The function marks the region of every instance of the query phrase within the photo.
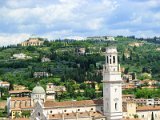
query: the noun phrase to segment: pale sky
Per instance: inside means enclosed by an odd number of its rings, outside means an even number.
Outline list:
[[[29,38],[33,33],[40,37],[44,37],[49,39],[64,38],[72,37],[77,38],[91,36],[106,35],[110,36],[123,35],[125,36],[134,35],[137,37],[148,37],[159,36],[160,28],[160,0],[0,0],[0,46],[12,44],[16,44]]]

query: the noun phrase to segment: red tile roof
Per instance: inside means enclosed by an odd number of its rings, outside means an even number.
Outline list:
[[[31,120],[28,118],[14,118],[16,119],[11,119],[14,120]]]
[[[13,90],[8,92],[11,94],[18,93],[31,92],[30,90]]]
[[[160,106],[139,106],[139,108],[138,106],[136,110],[139,111],[155,111],[160,110]]]
[[[19,100],[20,101],[25,100],[29,100],[30,102],[31,98],[27,97],[11,97],[11,101],[14,101]]]
[[[75,101],[67,101],[61,102],[47,101],[44,103],[44,107],[46,108],[57,107],[69,107],[73,106],[71,107],[76,106],[84,106],[99,105],[103,105],[103,100],[101,99],[97,100],[89,100]]]
[[[75,112],[70,113],[58,114],[51,114],[49,115],[49,119],[62,119],[64,117],[66,119],[76,119],[76,118],[77,113],[79,118],[80,118],[84,117],[83,118],[87,117],[94,116],[95,118],[104,117],[104,115],[97,111],[95,112],[79,112],[75,113]]]

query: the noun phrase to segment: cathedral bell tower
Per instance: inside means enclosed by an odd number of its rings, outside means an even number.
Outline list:
[[[103,100],[104,114],[107,118],[107,120],[121,120],[122,118],[122,81],[121,76],[120,65],[118,63],[118,53],[116,47],[108,47],[106,48],[105,59],[106,57],[105,65],[103,67]]]

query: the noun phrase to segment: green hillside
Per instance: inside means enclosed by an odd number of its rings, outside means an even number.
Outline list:
[[[84,99],[91,98],[100,97],[102,94],[94,94],[96,89],[87,89],[88,87],[83,81],[96,81],[99,85],[101,91],[102,87],[101,84],[102,76],[100,72],[104,63],[105,59],[104,55],[105,47],[110,46],[117,46],[119,54],[119,61],[121,66],[125,68],[124,72],[126,73],[131,72],[135,72],[138,79],[143,80],[149,77],[143,74],[144,72],[152,75],[148,78],[152,79],[159,80],[160,76],[160,49],[159,51],[160,46],[157,44],[139,41],[138,40],[124,37],[116,37],[116,41],[112,42],[106,41],[97,41],[93,40],[81,41],[61,40],[51,41],[52,42],[45,41],[44,45],[39,47],[31,47],[33,46],[26,47],[16,46],[4,47],[0,48],[0,79],[6,81],[10,82],[12,85],[15,84],[23,85],[31,89],[35,86],[38,81],[41,85],[45,87],[46,83],[52,82],[56,85],[65,85],[67,89],[68,93],[65,93],[63,97],[68,98],[72,97],[75,98],[83,99],[82,96],[84,96],[80,93],[80,89],[84,89],[84,94],[86,94]],[[35,78],[33,77],[34,72],[47,72],[53,75],[49,77]],[[23,53],[33,58],[30,59],[19,60],[13,58],[13,54],[18,54]],[[85,48],[87,52],[83,55],[78,55],[78,48]],[[51,62],[41,62],[42,57],[46,57],[51,59]],[[73,92],[78,89],[77,93]]]

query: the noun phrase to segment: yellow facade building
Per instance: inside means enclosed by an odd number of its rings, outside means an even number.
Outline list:
[[[29,39],[21,43],[21,46],[39,46],[43,45],[44,41],[39,39],[40,38],[29,38]]]

